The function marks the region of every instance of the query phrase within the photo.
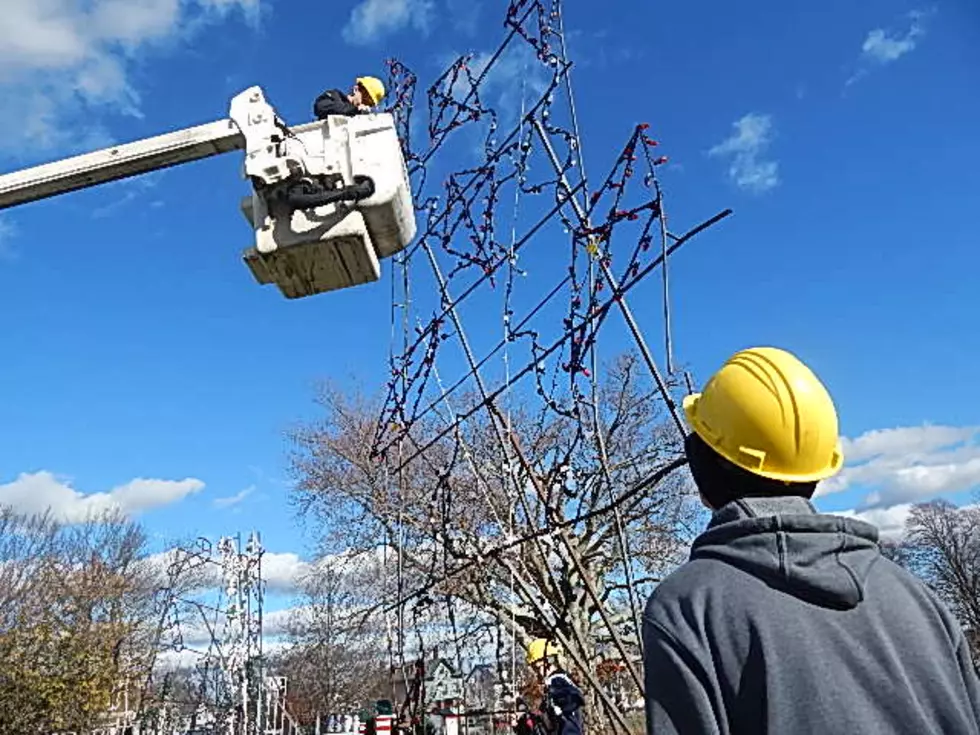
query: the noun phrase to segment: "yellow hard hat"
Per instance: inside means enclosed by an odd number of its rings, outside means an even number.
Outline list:
[[[526,662],[530,665],[548,656],[560,656],[562,651],[559,645],[543,638],[539,638],[531,641],[527,651]]]
[[[829,393],[814,373],[793,354],[777,348],[759,347],[737,352],[708,382],[701,393],[686,396],[683,405],[688,420],[696,433],[718,453],[739,467],[757,475],[774,480],[799,483],[819,481],[838,473],[843,463],[843,454],[839,437],[837,412]]]
[[[370,76],[365,76],[356,78],[356,83],[364,89],[370,97],[369,104],[374,105],[379,104],[385,95],[385,89],[383,83],[378,78]]]

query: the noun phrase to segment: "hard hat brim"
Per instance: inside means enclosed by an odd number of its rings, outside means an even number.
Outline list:
[[[684,396],[682,402],[682,406],[689,423],[694,424],[694,418],[696,414],[696,407],[702,393],[693,393]]]

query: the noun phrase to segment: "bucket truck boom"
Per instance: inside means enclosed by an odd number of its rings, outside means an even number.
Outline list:
[[[162,135],[89,153],[0,176],[0,209],[7,208],[50,197],[240,149],[244,147],[244,138],[233,120],[224,120],[176,131]]]
[[[280,120],[259,87],[252,87],[232,99],[229,118],[41,165],[0,176],[0,209],[11,207],[241,149],[245,154],[244,174],[252,183],[252,192],[240,206],[254,233],[254,243],[242,255],[259,284],[274,283],[287,298],[297,298],[379,280],[379,261],[402,250],[415,237],[416,225],[408,175],[391,113],[376,113],[348,117],[338,116],[288,129]]]

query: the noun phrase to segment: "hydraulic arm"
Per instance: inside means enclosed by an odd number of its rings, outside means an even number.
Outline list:
[[[0,209],[6,208],[89,187],[241,149],[245,146],[245,139],[235,123],[231,119],[214,122],[45,164],[0,176]]]
[[[252,193],[240,205],[255,234],[254,246],[247,248],[242,257],[260,283],[274,283],[290,299],[376,281],[381,277],[379,261],[401,250],[415,237],[416,225],[408,177],[392,115],[384,113],[334,117],[290,129],[280,120],[259,87],[249,88],[232,99],[229,118],[41,165],[0,176],[0,209],[6,208],[241,149],[245,155],[244,174],[252,185]]]

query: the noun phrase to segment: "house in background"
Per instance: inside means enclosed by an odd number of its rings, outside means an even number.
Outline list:
[[[428,723],[437,735],[459,735],[459,722],[462,712],[464,696],[464,678],[447,659],[436,656],[425,662],[417,662],[413,679],[407,682],[399,675],[392,683],[395,701],[402,703],[410,701],[417,706],[407,708],[423,715]]]

